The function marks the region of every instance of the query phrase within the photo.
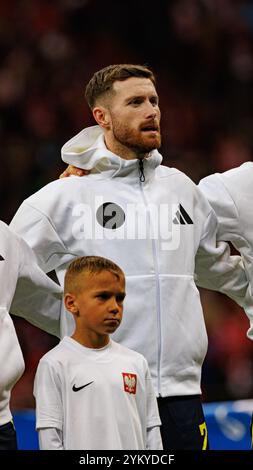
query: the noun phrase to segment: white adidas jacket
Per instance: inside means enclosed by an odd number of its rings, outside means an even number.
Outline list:
[[[11,318],[9,312],[27,318],[31,323],[59,336],[59,320],[61,308],[61,301],[62,291],[60,287],[46,276],[37,265],[36,259],[30,247],[19,237],[11,231],[9,227],[0,221],[0,425],[6,424],[11,418],[9,403],[11,390],[23,372],[24,368],[24,362],[21,350],[18,341],[13,323]]]
[[[243,258],[250,285],[250,292],[253,296],[253,194],[253,162],[249,161],[236,168],[230,170],[220,174],[220,173],[213,174],[201,180],[199,184],[200,189],[208,199],[218,218],[219,224],[217,236],[219,240],[231,241],[235,248],[239,251]],[[248,336],[253,339],[253,309],[249,305],[247,312],[251,320],[251,327],[248,332]]]
[[[80,178],[75,176],[50,183],[23,202],[12,222],[12,227],[19,232],[34,249],[39,263],[44,271],[55,269],[62,284],[66,267],[74,257],[86,255],[98,255],[108,257],[117,263],[125,271],[127,282],[123,323],[113,336],[114,340],[141,353],[147,358],[157,394],[165,396],[199,394],[200,390],[201,366],[207,350],[207,338],[198,290],[194,281],[195,266],[199,285],[225,292],[242,305],[248,284],[239,257],[229,257],[229,248],[224,242],[216,246],[217,219],[211,207],[196,185],[185,175],[176,169],[160,166],[162,156],[155,150],[144,162],[145,182],[140,181],[139,160],[124,160],[107,150],[104,143],[102,131],[97,125],[84,130],[64,145],[62,152],[64,161],[84,168],[93,169],[90,175]],[[62,312],[62,335],[73,333],[73,320],[69,313]]]

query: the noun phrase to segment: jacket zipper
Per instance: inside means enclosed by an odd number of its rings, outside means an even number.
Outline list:
[[[145,182],[145,178],[144,169],[143,159],[140,159],[139,162],[139,176],[140,182]]]
[[[161,366],[160,368],[161,358],[161,318],[160,289],[160,285],[158,273],[157,250],[156,243],[155,239],[151,239],[154,264],[155,271],[156,289],[156,294],[157,316],[158,340],[158,361],[157,365],[158,379],[158,395],[161,396],[161,385],[160,372]],[[145,207],[148,208],[148,204],[143,188],[143,182],[145,182],[145,177],[143,165],[143,161],[139,159],[139,184],[141,192]],[[152,227],[152,222],[150,217],[150,213],[148,210],[147,218],[149,222],[149,226]]]

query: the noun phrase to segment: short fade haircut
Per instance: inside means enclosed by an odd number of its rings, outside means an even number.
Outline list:
[[[96,72],[91,79],[87,85],[85,91],[85,97],[88,104],[92,111],[96,103],[98,98],[105,94],[105,93],[112,92],[112,88],[115,81],[123,81],[128,79],[132,77],[143,78],[149,78],[155,86],[156,80],[154,75],[152,71],[148,68],[146,66],[130,64],[118,64],[108,66]]]
[[[98,274],[104,271],[108,271],[115,275],[118,279],[122,278],[125,279],[124,273],[121,268],[112,261],[108,259],[102,257],[96,256],[77,257],[68,267],[65,275],[64,286],[64,293],[70,292],[78,289],[76,281],[79,275],[85,272],[93,274]]]

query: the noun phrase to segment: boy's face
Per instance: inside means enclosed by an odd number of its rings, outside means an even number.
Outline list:
[[[67,308],[75,315],[77,327],[87,331],[88,330],[99,335],[107,335],[113,333],[121,323],[123,311],[123,303],[125,296],[125,280],[123,276],[118,277],[110,271],[103,271],[98,274],[86,272],[82,273],[78,278],[79,289],[73,296],[73,310],[66,304]],[[66,302],[67,296],[64,297]]]

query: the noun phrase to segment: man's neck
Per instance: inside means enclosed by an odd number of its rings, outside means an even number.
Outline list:
[[[121,158],[125,160],[132,160],[136,159],[141,160],[147,157],[149,153],[144,153],[138,152],[123,145],[119,142],[115,141],[111,142],[107,135],[104,136],[104,141],[107,148],[107,149]]]

